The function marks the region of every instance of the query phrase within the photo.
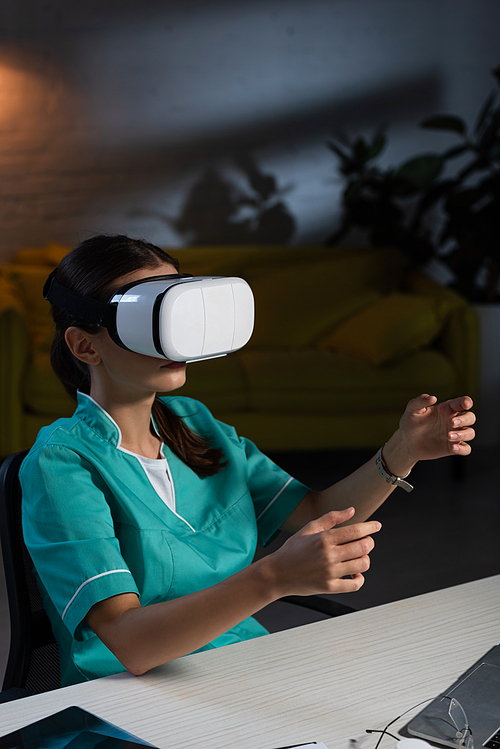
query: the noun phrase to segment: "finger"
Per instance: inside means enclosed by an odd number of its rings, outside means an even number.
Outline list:
[[[451,411],[461,412],[470,410],[472,408],[473,404],[472,398],[468,396],[462,396],[448,401],[448,405]]]
[[[467,442],[475,438],[475,430],[471,428],[466,429],[458,431],[452,431],[448,433],[448,441],[455,443]]]
[[[452,427],[455,429],[462,427],[466,427],[471,426],[476,422],[476,416],[473,412],[467,411],[463,411],[457,413],[452,416]]]
[[[354,542],[341,545],[335,547],[335,556],[336,562],[344,563],[344,562],[367,557],[373,550],[375,543],[373,539],[369,536]]]
[[[356,592],[361,588],[365,581],[363,574],[359,573],[354,573],[344,578],[332,581],[329,592],[337,594],[343,593]]]
[[[329,536],[336,545],[342,545],[351,543],[372,535],[380,530],[382,526],[379,521],[367,521],[369,522],[360,523],[344,526],[341,528],[330,529]]]
[[[331,511],[308,523],[301,531],[304,534],[310,534],[319,533],[334,528],[335,526],[345,522],[354,516],[355,512],[355,507],[350,507],[340,511]]]
[[[472,448],[468,443],[464,442],[459,443],[450,445],[452,454],[465,456],[471,454]]]
[[[437,402],[437,397],[433,395],[425,394],[421,394],[409,402],[407,408],[413,413],[417,414],[424,413],[427,408],[436,404]]]
[[[350,576],[351,577],[360,574],[364,574],[369,570],[371,562],[370,557],[367,555],[356,559],[347,561],[338,566],[342,578]]]
[[[353,583],[354,587],[355,588],[349,589],[353,592],[359,590],[362,586],[364,584],[365,580],[364,576],[360,573],[356,573],[352,575],[351,576],[351,582]]]

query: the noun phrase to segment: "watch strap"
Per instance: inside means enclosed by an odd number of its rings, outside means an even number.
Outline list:
[[[392,474],[387,467],[384,461],[382,452],[383,448],[382,446],[378,451],[376,457],[376,466],[379,474],[387,483],[401,487],[407,492],[411,492],[415,487],[405,480],[411,472],[411,470],[403,477],[398,477]]]

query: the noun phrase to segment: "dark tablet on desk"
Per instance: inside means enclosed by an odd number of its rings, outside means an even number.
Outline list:
[[[116,726],[76,706],[72,706],[17,730],[0,738],[0,749],[139,749],[143,747],[153,747],[153,745],[140,739]]]
[[[448,747],[457,747],[456,729],[450,720],[448,711],[450,703],[449,697],[455,697],[465,711],[472,734],[475,748],[499,749],[500,745],[500,645],[493,648],[474,664],[453,684],[439,697],[421,711],[406,727],[409,734]]]

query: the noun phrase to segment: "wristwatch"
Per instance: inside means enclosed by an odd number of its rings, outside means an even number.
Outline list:
[[[388,469],[384,461],[382,453],[383,447],[381,447],[378,452],[376,458],[376,466],[380,475],[387,483],[401,487],[407,492],[411,492],[414,487],[410,483],[404,480],[411,474],[411,470],[403,477],[398,477],[392,474]]]

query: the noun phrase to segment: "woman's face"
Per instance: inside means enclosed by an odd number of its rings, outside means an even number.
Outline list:
[[[184,385],[186,378],[186,363],[174,362],[144,355],[127,350],[116,344],[110,337],[106,329],[103,329],[93,337],[93,346],[98,356],[98,363],[90,366],[91,376],[91,396],[100,395],[103,388],[108,397],[133,398],[139,395],[147,395],[159,392],[170,392]],[[144,278],[177,273],[176,268],[167,262],[155,268],[146,268],[129,273],[117,279],[115,288]]]

